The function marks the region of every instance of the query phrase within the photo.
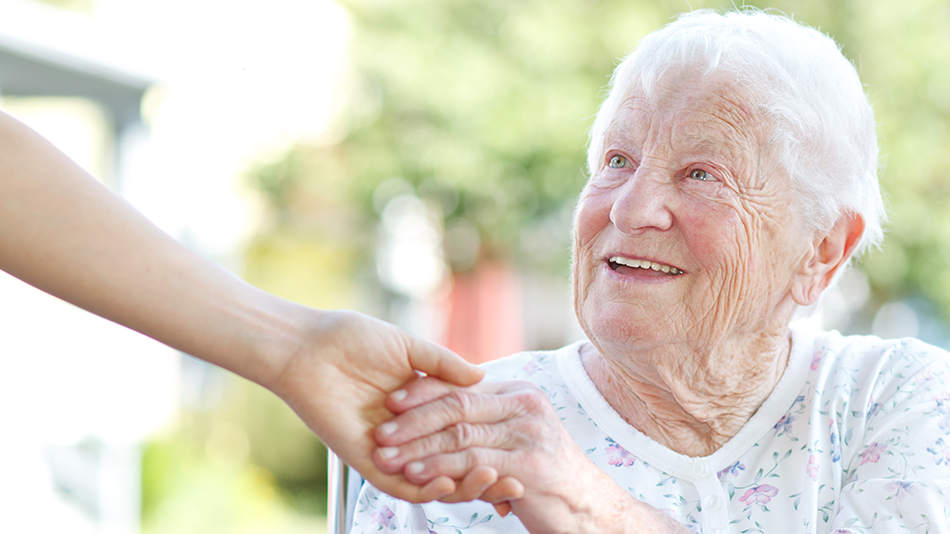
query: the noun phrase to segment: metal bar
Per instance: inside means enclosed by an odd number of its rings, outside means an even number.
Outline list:
[[[328,534],[346,534],[347,530],[346,519],[346,466],[342,461],[332,450],[327,448],[328,460]]]

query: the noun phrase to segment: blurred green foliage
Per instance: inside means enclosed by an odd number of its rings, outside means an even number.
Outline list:
[[[379,206],[393,177],[403,179],[441,211],[446,229],[473,227],[481,234],[481,255],[564,274],[569,261],[570,223],[574,200],[584,182],[586,135],[614,65],[643,36],[688,8],[731,8],[733,2],[685,0],[345,0],[355,25],[351,46],[353,77],[350,97],[338,116],[339,139],[324,145],[297,145],[282,158],[262,165],[248,175],[248,182],[267,200],[270,223],[248,248],[246,278],[266,290],[318,307],[357,307],[352,286],[370,287],[374,282],[368,269]],[[884,246],[860,263],[872,285],[871,315],[883,302],[921,293],[950,313],[950,210],[944,209],[950,198],[950,74],[950,5],[944,0],[837,0],[777,0],[747,3],[780,10],[833,36],[857,65],[876,112],[885,167],[880,178],[890,206],[891,229]],[[264,525],[288,505],[310,513],[321,509],[325,483],[322,447],[290,411],[266,393],[244,383],[213,413],[185,415],[179,433],[150,445],[144,460],[145,532],[240,531],[243,525]],[[221,445],[228,435],[247,444],[247,452]],[[471,265],[464,261],[453,265],[458,271]]]
[[[219,399],[204,406],[185,407],[180,413],[177,428],[171,433],[149,443],[144,451],[142,465],[142,508],[143,532],[150,534],[223,533],[246,532],[289,533],[321,531],[326,528],[321,517],[326,511],[326,448],[286,405],[271,393],[255,385],[219,370],[213,370],[221,390]]]
[[[447,228],[458,222],[472,223],[482,235],[482,255],[501,257],[525,266],[567,267],[571,208],[584,180],[586,134],[613,66],[643,35],[669,21],[677,13],[692,8],[732,8],[732,1],[536,0],[344,0],[355,24],[351,48],[355,80],[349,102],[340,119],[345,135],[328,147],[299,146],[289,156],[279,180],[265,170],[258,174],[259,187],[279,210],[303,190],[318,195],[324,186],[337,190],[357,209],[356,226],[370,231],[374,220],[372,196],[378,185],[393,177],[403,178],[441,207]],[[861,265],[870,277],[875,304],[910,294],[925,294],[947,312],[950,300],[950,211],[943,209],[950,193],[947,177],[950,102],[950,7],[945,0],[909,0],[898,4],[885,0],[779,0],[745,3],[784,12],[833,36],[857,65],[875,108],[886,166],[881,176],[891,211],[891,231],[882,251],[872,253]],[[290,208],[290,220],[307,215]]]
[[[40,2],[54,6],[58,8],[65,9],[81,13],[88,14],[92,13],[96,7],[97,0],[38,0]]]

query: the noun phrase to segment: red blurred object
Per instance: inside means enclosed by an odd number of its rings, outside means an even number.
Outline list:
[[[453,285],[448,299],[449,317],[446,346],[473,363],[482,363],[525,350],[522,284],[518,273],[510,266],[495,262],[482,262],[471,270],[453,275]]]

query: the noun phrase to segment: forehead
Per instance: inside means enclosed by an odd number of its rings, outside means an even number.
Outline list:
[[[674,147],[704,151],[756,151],[760,148],[764,126],[768,123],[754,105],[753,92],[731,76],[720,73],[704,76],[695,69],[678,68],[667,71],[648,94],[635,82],[627,91],[617,111],[613,116],[605,133],[605,139],[620,138],[642,142],[668,140]]]

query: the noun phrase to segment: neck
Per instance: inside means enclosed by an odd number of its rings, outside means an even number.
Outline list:
[[[686,345],[661,347],[649,350],[620,353],[600,350],[593,345],[586,345],[581,354],[584,365],[594,384],[612,407],[631,425],[652,439],[678,453],[690,456],[706,456],[717,450],[744,426],[777,385],[787,365],[791,344],[787,324],[771,332],[745,338],[739,342],[718,343],[714,349],[693,349]]]

